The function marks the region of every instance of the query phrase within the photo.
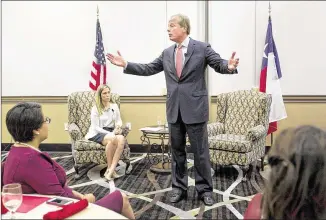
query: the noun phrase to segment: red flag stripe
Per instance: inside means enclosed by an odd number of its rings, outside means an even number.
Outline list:
[[[94,80],[95,82],[95,86],[90,80],[89,82],[89,86],[92,90],[96,90],[100,84],[101,69],[101,65],[98,64],[93,61],[92,65],[94,68],[96,72],[91,71],[91,76]]]
[[[259,87],[260,92],[262,92],[266,93],[266,88],[267,72],[267,65],[265,68],[261,70],[260,81],[260,89]]]
[[[106,65],[103,65],[103,84],[106,84]]]
[[[269,134],[275,132],[277,129],[277,122],[276,121],[274,122],[269,123],[268,135]]]
[[[262,92],[266,93],[266,89],[267,75],[267,66],[261,70],[260,81],[260,85],[259,89],[261,93]],[[277,123],[276,121],[274,122],[269,123],[269,126],[267,134],[269,134],[275,132],[277,129]]]

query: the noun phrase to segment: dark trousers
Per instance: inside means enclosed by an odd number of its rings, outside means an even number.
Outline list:
[[[212,185],[211,168],[208,144],[207,122],[200,123],[194,124],[185,124],[182,119],[181,115],[179,110],[178,118],[176,123],[169,123],[169,127],[170,139],[172,155],[172,188],[178,188],[183,190],[187,190],[188,186],[187,162],[186,157],[186,132],[188,135],[192,151],[194,154],[195,182],[196,191],[200,194],[207,192],[212,192]]]

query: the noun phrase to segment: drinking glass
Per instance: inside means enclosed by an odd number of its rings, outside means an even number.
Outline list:
[[[18,183],[11,183],[13,184],[8,184],[3,186],[2,193],[2,200],[3,204],[10,213],[10,219],[15,219],[15,213],[20,206],[22,202],[22,188],[20,184]]]
[[[157,123],[158,127],[161,127],[162,123],[161,118],[160,116],[157,116]]]
[[[126,125],[125,126],[129,129],[127,130],[131,130],[131,123],[130,122],[126,122]]]

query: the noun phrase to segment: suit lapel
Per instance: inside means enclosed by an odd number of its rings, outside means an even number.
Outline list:
[[[185,54],[185,59],[183,67],[181,74],[180,79],[184,77],[187,72],[186,71],[186,65],[189,60],[191,57],[194,51],[195,47],[195,42],[190,38],[188,46],[186,56]]]
[[[175,60],[175,56],[174,58],[175,52],[174,54],[175,50],[175,46],[171,46],[169,50],[168,55],[170,59],[171,62],[170,62],[172,73],[173,78],[177,81],[179,81],[179,79],[176,73]]]
[[[187,51],[185,58],[185,63],[184,61],[183,70],[184,68],[192,55],[194,51],[195,43],[191,38],[190,38]]]

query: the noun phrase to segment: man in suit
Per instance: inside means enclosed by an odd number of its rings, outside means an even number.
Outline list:
[[[169,126],[170,140],[172,152],[172,193],[170,196],[170,202],[177,202],[187,197],[188,182],[186,152],[186,132],[188,135],[192,151],[194,154],[195,178],[195,187],[200,199],[202,199],[206,205],[212,205],[214,202],[212,198],[212,185],[211,168],[209,156],[207,125],[209,115],[208,106],[208,94],[205,81],[205,71],[207,64],[217,72],[224,74],[232,74],[237,73],[236,68],[240,60],[234,58],[235,52],[228,61],[222,59],[219,54],[214,51],[209,44],[191,39],[188,35],[190,34],[190,22],[188,17],[182,14],[178,14],[171,17],[168,26],[168,32],[170,40],[176,43],[163,51],[161,55],[152,62],[148,64],[140,64],[125,61],[118,50],[118,55],[107,54],[108,60],[113,64],[119,66],[124,67],[124,73],[129,74],[143,76],[149,76],[164,71],[166,80],[167,92],[166,110]]]

